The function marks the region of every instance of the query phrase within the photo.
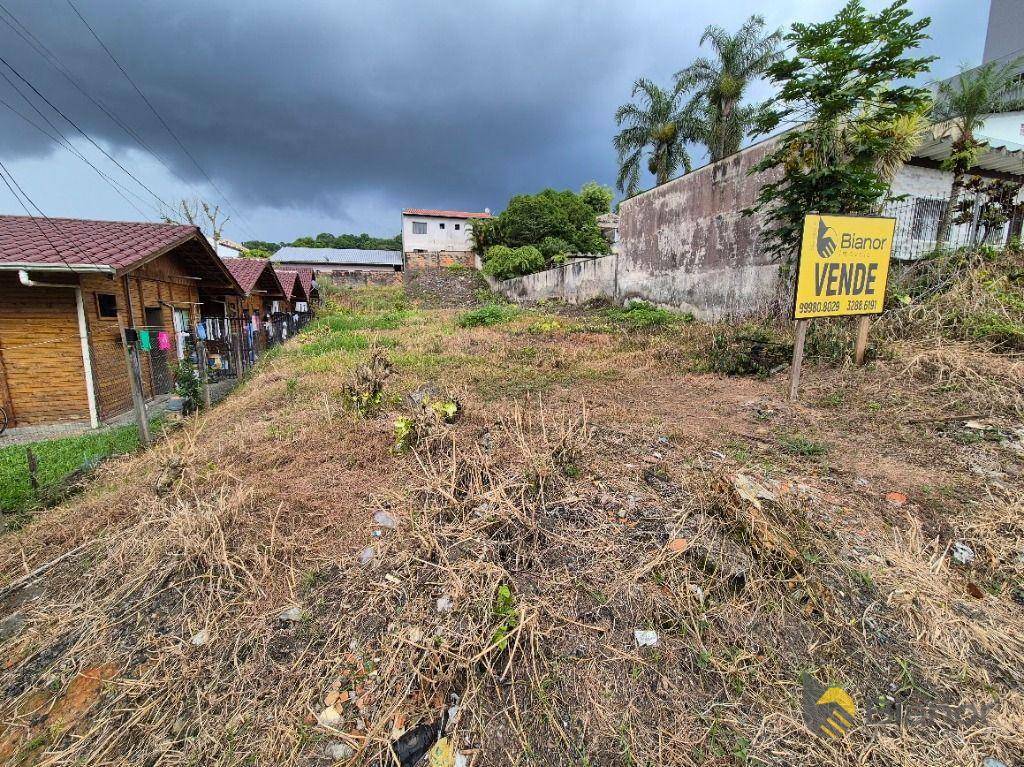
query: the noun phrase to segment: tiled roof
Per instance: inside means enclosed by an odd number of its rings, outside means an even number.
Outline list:
[[[276,293],[279,292],[287,294],[280,282],[271,264],[267,260],[258,258],[223,258],[223,262],[241,287],[245,295],[251,294],[259,282],[264,282],[263,289]]]
[[[287,246],[278,250],[270,259],[276,263],[293,263],[320,264],[334,266],[352,265],[359,266],[401,266],[403,262],[401,251],[321,248],[314,248]]]
[[[298,278],[307,297],[310,297],[313,289],[313,283],[314,275],[312,269],[299,269],[297,272]]]
[[[24,264],[86,266],[106,266],[120,273],[153,256],[193,237],[202,237],[197,227],[185,225],[103,221],[4,215],[0,217],[0,266]]]
[[[274,270],[280,281],[287,297],[304,301],[308,299],[308,294],[305,290],[300,280],[299,273],[295,271],[279,269],[275,265]]]
[[[450,218],[473,219],[471,218],[482,219],[491,218],[491,214],[486,212],[471,212],[448,210],[420,209],[404,209],[402,215],[411,215],[429,217],[439,217]]]

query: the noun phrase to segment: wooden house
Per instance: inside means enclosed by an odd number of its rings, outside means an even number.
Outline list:
[[[315,273],[312,269],[300,268],[296,270],[311,307],[320,303],[320,295],[316,281]]]
[[[154,343],[151,352],[141,355],[143,392],[147,398],[169,393],[173,387],[172,367],[186,352],[184,344],[203,313],[205,302],[240,300],[242,290],[196,226],[8,216],[0,216],[0,400],[13,426],[86,421],[95,426],[132,408],[130,388],[120,327],[147,330],[161,344]]]
[[[297,271],[287,270],[273,267],[280,281],[287,297],[288,312],[301,314],[308,313],[309,297]]]
[[[223,262],[239,285],[242,292],[242,298],[240,302],[241,314],[250,320],[256,319],[257,324],[275,313],[285,311],[286,293],[271,264],[267,260],[256,258],[224,258]]]

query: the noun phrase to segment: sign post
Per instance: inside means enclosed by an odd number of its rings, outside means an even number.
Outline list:
[[[810,319],[822,317],[858,316],[855,356],[856,365],[863,364],[871,315],[879,315],[883,310],[896,221],[888,217],[851,216],[810,214],[805,217],[800,249],[793,315],[797,323],[790,387],[790,399],[796,399],[807,329]]]

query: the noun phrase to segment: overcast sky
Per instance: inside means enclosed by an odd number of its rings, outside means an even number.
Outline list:
[[[75,0],[75,4],[198,163],[194,164],[107,56],[65,0],[1,0],[4,7],[69,69],[88,93],[133,131],[152,154],[81,94],[5,23],[0,23],[0,55],[144,185],[165,202],[199,195],[233,210],[224,235],[236,239],[284,240],[325,231],[393,235],[399,231],[402,207],[502,209],[511,195],[550,187],[575,189],[590,179],[613,185],[617,166],[611,144],[616,106],[628,100],[633,80],[642,75],[664,84],[696,55],[702,29],[713,22],[734,31],[750,13],[762,12],[771,27],[827,19],[841,6],[840,0],[737,0],[563,1],[313,0]],[[128,220],[156,220],[157,199],[48,108],[1,62],[0,71],[34,99],[41,113],[68,136],[76,149],[119,185],[130,204],[92,168],[0,104],[0,158],[46,215]],[[976,0],[912,0],[913,11],[933,18],[926,52],[938,55],[932,76],[952,75],[961,63],[980,63],[989,3]],[[0,99],[52,134],[54,129],[1,77]],[[0,213],[23,213],[6,188],[0,185]]]

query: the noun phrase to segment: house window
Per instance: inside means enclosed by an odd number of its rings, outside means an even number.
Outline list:
[[[460,224],[456,223],[453,228],[457,231],[461,230],[460,229]]]
[[[96,293],[97,312],[99,317],[107,319],[116,319],[118,315],[117,297],[113,294],[101,293]]]
[[[412,227],[413,234],[427,234],[427,222],[413,222]]]
[[[918,198],[914,202],[911,236],[914,239],[932,241],[937,237],[938,224],[947,203],[946,199],[938,198]]]
[[[445,229],[446,224],[442,222],[442,223],[439,224],[439,228],[443,230],[444,229]]]

